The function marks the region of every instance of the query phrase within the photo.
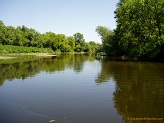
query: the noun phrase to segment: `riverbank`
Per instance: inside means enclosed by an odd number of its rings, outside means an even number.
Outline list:
[[[17,57],[12,57],[4,56],[0,56],[0,60],[6,59],[10,59],[15,58]]]
[[[26,54],[20,54],[20,56],[57,56],[51,53],[28,53]]]
[[[0,56],[0,60],[10,59],[15,58],[17,58],[23,56],[30,56],[43,57],[54,56],[58,56],[51,53],[18,53],[20,54],[16,53],[11,53],[13,54],[4,54]]]

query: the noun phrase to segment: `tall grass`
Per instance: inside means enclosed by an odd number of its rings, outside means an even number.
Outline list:
[[[1,45],[0,43],[0,54],[5,54],[20,53],[51,53],[54,51],[52,49],[48,48],[43,48],[29,47],[18,46],[6,45]]]

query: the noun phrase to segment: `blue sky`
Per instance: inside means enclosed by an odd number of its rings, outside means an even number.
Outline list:
[[[51,31],[55,33],[60,34],[58,33],[65,34],[66,36],[70,36],[77,32],[79,32],[83,34],[86,41],[92,41],[101,42],[100,38],[95,31],[95,28],[99,25],[105,26],[111,29],[115,29],[116,25],[114,17],[114,11],[119,0],[0,0],[0,20],[2,20],[3,21],[5,25],[11,25],[15,27],[19,26],[24,25],[30,28],[33,28],[41,33],[43,33]]]

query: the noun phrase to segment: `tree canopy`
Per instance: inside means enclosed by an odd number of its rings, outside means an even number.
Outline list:
[[[120,0],[117,5],[117,7],[114,13],[115,13],[116,22],[117,24],[116,29],[113,30],[113,35],[111,35],[105,39],[106,45],[104,45],[103,46],[106,53],[109,54],[115,52],[115,54],[120,55],[127,55],[131,57],[136,57],[144,59],[154,59],[158,58],[159,59],[164,57],[164,1],[162,0]],[[104,44],[104,39],[108,33],[105,32],[107,31],[102,31],[102,27],[99,26],[95,29],[102,38],[102,43]],[[105,29],[103,30],[107,30],[109,29]]]
[[[113,34],[114,34],[112,30],[108,29],[107,27],[101,26],[97,26],[96,31],[101,38],[102,42],[102,49],[106,54],[110,54],[114,52],[113,46],[114,48],[113,44],[114,46]]]
[[[40,33],[34,29],[26,27],[25,25],[19,26],[15,28],[16,27],[10,26],[5,26],[3,22],[1,20],[0,23],[0,44],[5,45],[23,46],[28,47],[48,48],[50,48],[56,52],[96,52],[98,49],[100,45],[101,44],[95,43],[89,43],[93,41],[85,42],[84,35],[78,32],[74,34],[72,35],[74,36],[67,36],[64,34],[57,34],[53,32],[47,32],[43,34]]]

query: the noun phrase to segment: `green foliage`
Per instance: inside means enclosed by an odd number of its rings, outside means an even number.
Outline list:
[[[44,53],[53,52],[53,50],[49,48],[43,48],[29,47],[19,46],[5,45],[0,45],[0,54],[4,54],[17,53]]]
[[[87,46],[88,50],[87,48],[88,52],[95,53],[93,52],[98,52],[101,46],[101,44],[97,43],[93,42],[95,41],[90,41],[88,44],[88,48]]]
[[[5,29],[6,29],[4,24],[1,20],[0,23],[0,44],[3,44],[5,41],[5,37],[4,32],[5,34]]]
[[[78,32],[73,35],[75,39],[75,52],[84,52],[85,48],[84,47],[85,38],[84,40],[83,34],[82,34]]]
[[[85,41],[83,34],[82,34],[78,32],[73,35],[76,41],[76,43],[80,43]]]
[[[52,32],[45,32],[47,33],[43,34],[41,38],[42,38],[41,41],[42,39],[43,46],[44,48],[49,47],[47,48],[52,48],[54,51],[54,46],[53,46],[55,42],[55,40],[56,34]]]
[[[48,48],[49,48],[56,52],[96,52],[97,49],[93,49],[98,47],[94,46],[91,48],[90,49],[91,45],[89,43],[85,42],[85,40],[83,36],[83,34],[79,33],[80,32],[74,34],[73,36],[67,37],[63,34],[56,34],[53,32],[46,32],[45,34],[41,34],[34,29],[26,27],[27,26],[19,26],[16,28],[15,28],[11,26],[5,26],[1,20],[0,23],[0,44],[5,45],[23,46],[28,47]],[[9,49],[6,51],[6,49],[3,51],[7,52],[17,52],[15,53],[23,52],[23,51],[18,49],[14,51]],[[33,52],[39,52],[34,50]],[[20,48],[21,50],[21,47]]]
[[[53,45],[55,51],[56,50],[60,49],[61,52],[68,52],[68,44],[66,38],[67,37],[63,34],[57,34],[55,38],[55,42],[56,41]]]
[[[67,38],[68,44],[71,48],[74,52],[75,47],[75,43],[76,41],[74,37],[72,36],[68,37]]]
[[[120,0],[117,5],[117,9],[115,11],[115,16],[117,24],[117,25],[116,29],[112,31],[107,28],[102,26],[97,26],[96,31],[101,36],[102,42],[102,47],[105,53],[109,55],[109,54],[113,54],[117,56],[123,55],[127,55],[131,57],[136,57],[144,59],[164,59],[164,4],[163,0]]]
[[[127,55],[134,57],[147,58],[154,58],[162,54],[163,53],[164,43],[164,4],[163,0],[124,0],[120,0],[118,7],[115,12],[116,15],[117,27],[115,31],[115,39],[118,43],[121,51]]]
[[[107,53],[105,54],[110,54],[114,53],[115,49],[115,43],[113,39],[114,34],[113,31],[112,31],[106,27],[102,26],[98,26],[96,29],[96,31],[99,35],[100,37],[101,35],[102,44],[103,52]]]

